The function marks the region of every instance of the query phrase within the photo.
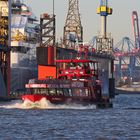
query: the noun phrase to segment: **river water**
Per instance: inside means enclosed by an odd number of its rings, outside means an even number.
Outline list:
[[[7,103],[0,103],[0,140],[140,140],[140,95],[119,95],[113,100],[114,104],[114,107],[110,109],[96,109],[95,106],[79,106],[75,105],[69,106],[64,105],[58,106],[54,106],[50,104],[44,109],[27,109],[23,108],[21,101],[15,101]]]

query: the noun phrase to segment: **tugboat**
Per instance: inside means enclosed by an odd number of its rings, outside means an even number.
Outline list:
[[[101,93],[101,83],[98,77],[98,62],[96,61],[83,59],[83,60],[76,59],[72,59],[70,60],[56,60],[58,75],[57,73],[57,78],[53,79],[50,78],[52,77],[49,77],[45,79],[31,79],[28,84],[26,84],[27,91],[28,92],[23,95],[22,96],[22,100],[24,101],[28,100],[33,103],[39,102],[40,101],[44,98],[54,104],[73,103],[78,103],[86,105],[89,104],[96,104],[98,108],[99,107],[111,107],[112,103],[110,102],[109,97],[103,97]]]

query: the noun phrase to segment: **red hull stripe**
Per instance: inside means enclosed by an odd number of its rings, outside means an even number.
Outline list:
[[[47,85],[45,84],[26,84],[25,87],[28,88],[47,88]]]

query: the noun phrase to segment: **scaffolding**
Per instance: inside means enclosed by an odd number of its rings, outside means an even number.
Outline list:
[[[76,42],[80,43],[78,42],[83,42],[83,28],[81,22],[79,10],[79,0],[69,0],[69,5],[68,12],[64,28],[63,41],[65,46],[70,47],[72,47],[72,44],[75,44]]]
[[[0,6],[1,4],[0,11],[0,82],[2,86],[0,88],[3,90],[0,90],[0,96],[5,96],[5,97],[9,95],[10,91],[10,54],[9,37],[9,30],[10,32],[9,25],[9,20],[7,19],[10,19],[8,13],[9,15],[8,8],[8,0],[2,0],[4,1],[0,1]]]

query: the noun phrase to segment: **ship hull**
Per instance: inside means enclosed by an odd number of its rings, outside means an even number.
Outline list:
[[[140,83],[138,82],[134,82],[129,85],[125,85],[118,87],[115,88],[115,92],[119,94],[140,94]]]
[[[67,104],[69,105],[75,103],[75,104],[86,105],[96,105],[97,108],[108,108],[113,107],[113,106],[111,102],[107,100],[97,101],[89,97],[88,98],[78,97],[71,97],[57,96],[53,96],[36,94],[32,95],[34,94],[29,94],[25,95],[21,95],[23,96],[21,97],[23,102],[26,101],[27,101],[31,102],[34,106],[34,108],[39,108],[38,103],[36,107],[36,104],[37,102],[41,102],[42,99],[44,99],[48,101],[53,104]]]
[[[50,96],[37,94],[31,95],[33,94],[29,94],[25,95],[22,95],[22,99],[23,101],[28,100],[34,103],[37,102],[41,101],[43,98],[44,98],[52,103],[64,103],[65,102],[65,98],[63,97],[57,96],[59,97],[55,97],[51,96],[53,97]]]
[[[115,91],[116,94],[140,94],[140,88],[116,88]]]

